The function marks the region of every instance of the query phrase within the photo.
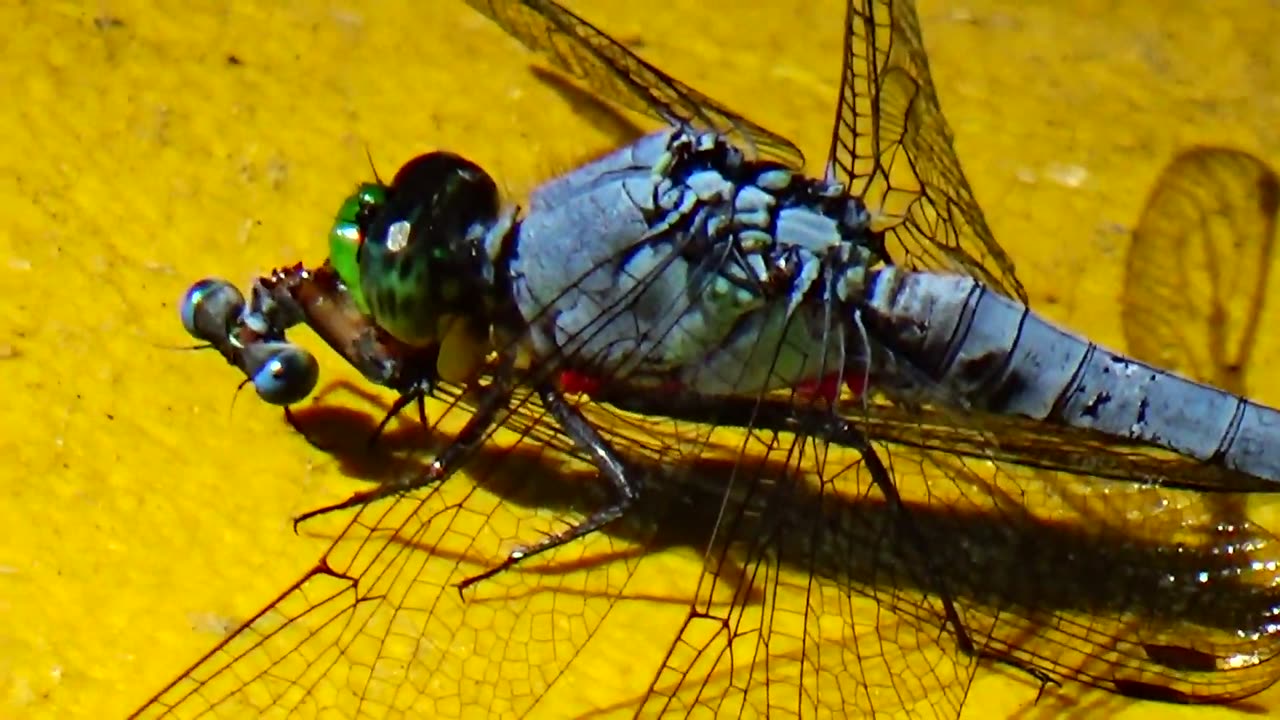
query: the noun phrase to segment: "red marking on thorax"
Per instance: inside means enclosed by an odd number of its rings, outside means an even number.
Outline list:
[[[671,393],[678,394],[684,392],[685,386],[679,381],[674,379],[670,379],[665,381],[658,387],[657,392],[664,393]]]
[[[811,380],[800,383],[796,388],[796,393],[802,397],[823,400],[833,407],[840,394],[838,373],[834,373],[817,380]],[[864,375],[859,373],[845,375],[845,385],[853,395],[855,399],[862,396],[866,389],[866,379]]]
[[[574,370],[566,370],[561,372],[559,382],[561,391],[566,394],[584,394],[589,397],[597,393],[602,385],[601,381],[597,378]]]
[[[569,394],[584,394],[590,397],[598,395],[606,383],[605,379],[577,370],[563,370],[559,375],[559,386],[562,393]],[[674,393],[681,393],[684,389],[684,385],[675,379],[669,379],[662,382],[655,388],[646,388],[643,392]]]

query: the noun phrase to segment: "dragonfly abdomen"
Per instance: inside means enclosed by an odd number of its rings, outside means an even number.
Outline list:
[[[935,402],[1065,424],[1164,449],[1266,480],[1280,481],[1280,412],[1109,350],[1038,316],[1024,305],[993,291],[972,278],[886,268],[875,275],[860,314],[875,339],[937,383],[936,392],[925,393]]]

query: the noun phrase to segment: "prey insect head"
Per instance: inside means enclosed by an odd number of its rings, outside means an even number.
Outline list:
[[[286,406],[299,402],[312,392],[317,382],[319,371],[317,360],[307,351],[284,338],[284,329],[270,307],[256,301],[248,306],[239,290],[224,280],[209,278],[197,282],[185,293],[180,304],[180,314],[184,327],[190,335],[216,349],[233,365],[239,367],[246,375],[245,383],[252,384],[259,397],[267,403]]]
[[[484,243],[485,234],[497,223],[501,206],[496,184],[478,165],[446,151],[420,155],[404,165],[386,189],[382,203],[374,202],[358,253],[360,284],[369,311],[378,325],[401,342],[420,347],[441,341],[448,332],[448,325],[459,317],[476,318],[490,302],[491,290]],[[356,218],[360,212],[357,198]]]

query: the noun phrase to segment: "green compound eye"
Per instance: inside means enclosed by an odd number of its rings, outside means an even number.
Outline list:
[[[355,193],[345,199],[339,210],[329,234],[329,255],[330,263],[346,286],[350,295],[361,312],[368,313],[369,309],[361,285],[359,258],[361,246],[364,241],[370,220],[387,200],[387,187],[380,184],[366,183],[360,185]]]

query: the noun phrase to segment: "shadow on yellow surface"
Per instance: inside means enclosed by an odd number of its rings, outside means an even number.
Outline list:
[[[315,564],[328,539],[290,532],[289,516],[349,494],[359,473],[316,450],[250,394],[231,404],[235,375],[215,355],[172,349],[189,343],[177,320],[176,301],[193,279],[216,275],[241,283],[282,262],[319,259],[334,209],[356,181],[368,177],[366,146],[383,174],[417,151],[446,147],[474,159],[517,196],[548,176],[608,147],[613,139],[528,69],[534,60],[459,2],[346,5],[301,0],[295,3],[246,2],[224,7],[145,2],[8,4],[0,12],[10,35],[0,69],[9,95],[1,114],[0,177],[6,206],[0,275],[7,311],[0,322],[0,357],[9,400],[0,411],[5,454],[0,549],[0,715],[7,717],[98,717],[123,715]],[[943,106],[957,134],[959,155],[994,228],[1040,310],[1116,347],[1122,345],[1118,306],[1127,236],[1157,171],[1182,147],[1195,141],[1234,145],[1280,164],[1280,143],[1270,124],[1280,113],[1271,37],[1250,2],[1163,5],[1084,2],[1023,8],[1019,3],[976,0],[960,10],[947,3],[922,1],[920,11]],[[794,139],[815,160],[826,146],[840,37],[838,3],[805,3],[725,15],[688,0],[671,0],[658,15],[615,2],[594,2],[589,17],[618,36],[634,39],[657,65]],[[1280,705],[1274,689],[1240,709],[1169,707],[1067,689],[1035,704],[1035,687],[995,670],[978,673],[966,717],[1092,716],[1226,718]],[[661,656],[664,639],[632,627],[614,633],[619,663],[564,685],[565,709],[609,705],[631,696],[637,681],[625,659]],[[1280,403],[1280,383],[1267,370],[1280,356],[1276,338],[1261,336],[1251,360],[1250,391],[1266,403]],[[689,592],[656,574],[629,588],[645,598],[680,598]],[[326,381],[352,376],[318,349]]]

